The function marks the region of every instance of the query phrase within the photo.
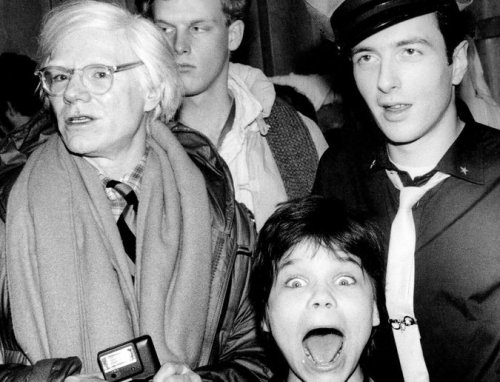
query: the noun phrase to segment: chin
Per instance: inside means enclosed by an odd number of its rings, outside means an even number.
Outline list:
[[[413,142],[417,141],[420,137],[419,135],[415,136],[416,135],[410,135],[409,136],[408,131],[402,131],[394,132],[394,128],[393,131],[389,131],[392,129],[381,129],[381,130],[387,141],[391,144],[396,146],[400,146],[413,143]]]
[[[329,373],[304,373],[300,375],[295,373],[294,377],[297,379],[288,379],[288,381],[312,382],[350,382],[350,377],[348,374],[341,372],[331,372]]]
[[[66,140],[65,138],[64,142],[67,149],[74,154],[80,155],[83,156],[88,156],[91,152],[95,151],[95,145],[80,139],[70,139]]]

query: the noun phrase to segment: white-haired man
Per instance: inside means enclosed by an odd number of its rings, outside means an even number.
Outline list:
[[[169,120],[179,105],[181,87],[174,60],[163,33],[148,20],[115,5],[91,0],[80,0],[57,7],[46,18],[41,32],[40,47],[41,66],[38,71],[45,94],[56,115],[59,133],[32,154],[15,184],[8,201],[6,225],[6,250],[1,259],[2,320],[1,363],[11,362],[15,353],[31,367],[0,365],[0,374],[10,380],[60,380],[81,370],[83,375],[98,373],[97,352],[142,335],[151,335],[162,367],[156,376],[156,381],[247,380],[265,380],[269,377],[264,354],[256,338],[253,311],[246,302],[254,228],[246,211],[235,202],[229,172],[211,144],[198,133],[182,126],[170,127],[161,122]]]

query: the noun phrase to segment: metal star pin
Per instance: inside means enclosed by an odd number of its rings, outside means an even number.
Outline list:
[[[464,175],[468,175],[467,174],[469,170],[464,166],[461,166],[460,169],[460,170]]]

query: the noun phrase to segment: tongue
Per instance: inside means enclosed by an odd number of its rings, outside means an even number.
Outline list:
[[[341,336],[331,332],[326,333],[314,333],[309,335],[304,341],[304,345],[307,351],[314,361],[318,364],[322,364],[329,363],[333,361],[335,356],[338,352],[342,344],[342,338]]]

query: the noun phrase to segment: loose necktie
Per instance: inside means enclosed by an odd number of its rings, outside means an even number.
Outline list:
[[[415,252],[416,236],[412,208],[425,193],[448,177],[449,175],[437,172],[425,184],[418,187],[404,187],[396,171],[387,171],[388,177],[400,191],[400,204],[396,215],[392,223],[388,254],[386,281],[386,304],[401,365],[405,382],[429,382],[429,377],[422,350],[418,325],[413,306],[415,271]]]
[[[113,180],[109,180],[106,185],[107,188],[113,188],[124,198],[127,203],[120,216],[117,222],[118,229],[120,234],[125,251],[132,263],[130,269],[133,277],[135,272],[134,273],[136,254],[136,238],[135,234],[136,222],[136,217],[138,205],[138,200],[136,195],[131,186],[124,183]]]

